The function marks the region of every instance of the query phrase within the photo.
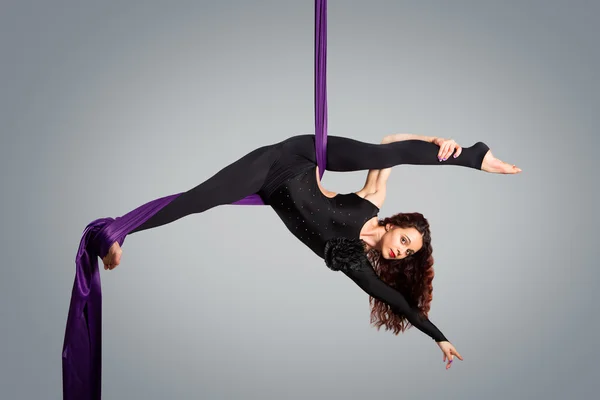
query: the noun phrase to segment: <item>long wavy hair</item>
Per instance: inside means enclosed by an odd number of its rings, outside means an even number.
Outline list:
[[[432,283],[434,275],[430,229],[428,221],[419,213],[401,213],[379,220],[378,225],[383,226],[391,224],[404,228],[413,227],[422,234],[423,246],[419,251],[403,259],[393,260],[384,259],[379,251],[375,249],[369,249],[367,255],[380,279],[402,293],[407,300],[411,307],[419,309],[424,316],[428,316],[432,299],[433,287]],[[370,296],[371,316],[370,321],[378,330],[384,326],[386,331],[390,330],[396,335],[412,326],[405,317],[394,313],[387,304]]]

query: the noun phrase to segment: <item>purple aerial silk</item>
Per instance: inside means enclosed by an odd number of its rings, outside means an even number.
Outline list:
[[[315,0],[315,61],[314,69],[315,89],[314,97],[315,115],[315,130],[316,158],[320,177],[321,179],[325,171],[326,165],[327,129],[327,112],[326,79],[326,55],[327,33],[327,4],[326,0]]]
[[[67,320],[62,353],[63,400],[101,400],[101,346],[102,320],[100,272],[98,266],[98,257],[104,258],[113,243],[117,242],[122,246],[127,234],[142,224],[182,193],[178,193],[151,201],[120,217],[96,219],[87,225],[83,232],[75,260],[76,271]],[[325,170],[327,123],[326,80],[326,0],[315,0],[315,113],[316,157],[321,178]],[[256,193],[233,203],[237,205],[264,205],[263,201]]]

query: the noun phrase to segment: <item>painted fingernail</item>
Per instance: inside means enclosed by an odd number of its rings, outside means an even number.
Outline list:
[[[457,155],[455,153],[454,158],[455,158],[459,155]]]
[[[447,159],[448,158],[444,158],[443,161],[446,161]]]

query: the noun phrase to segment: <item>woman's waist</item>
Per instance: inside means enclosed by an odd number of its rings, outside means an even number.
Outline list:
[[[287,160],[278,160],[272,167],[269,173],[266,181],[259,193],[265,204],[271,204],[271,200],[275,193],[282,190],[286,186],[293,180],[299,176],[309,171],[315,171],[316,165],[308,160],[301,158],[294,160],[289,160],[289,155]]]

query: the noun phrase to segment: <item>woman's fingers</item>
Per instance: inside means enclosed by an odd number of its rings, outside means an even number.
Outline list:
[[[440,150],[438,153],[439,162],[440,161],[444,161],[445,155],[450,144],[448,143],[450,142],[444,142],[440,148]]]
[[[446,366],[446,369],[449,369],[451,367],[453,360],[453,356],[451,352],[452,351],[448,351],[448,362]]]
[[[456,158],[456,153],[460,148],[460,146],[453,140],[452,139],[450,148],[445,158],[446,160],[450,158],[451,157],[454,152]]]
[[[464,360],[462,356],[455,350],[457,349],[449,349],[447,354],[444,355],[444,359],[448,358],[448,362],[446,366],[446,369],[449,369],[451,366],[454,360],[454,356],[455,356],[462,361]]]
[[[442,158],[445,142],[444,142],[439,145],[439,148],[437,157],[439,161],[441,161],[443,157]]]
[[[439,144],[440,148],[439,149],[437,157],[440,162],[447,161],[454,153],[454,158],[457,158],[462,152],[462,147],[457,144],[454,140],[445,140]]]
[[[440,150],[438,154],[438,157],[439,161],[443,161],[444,155],[446,151],[448,144],[447,142],[444,142],[440,148]]]
[[[462,150],[454,140],[447,140],[440,144],[440,148],[438,152],[438,157],[439,161],[445,161],[450,158],[455,151],[459,154]],[[457,157],[457,155],[454,156]]]
[[[456,144],[452,142],[449,146],[444,156],[444,161],[445,161],[450,158],[455,148]]]
[[[447,361],[446,365],[446,369],[450,368],[454,360],[454,356],[455,356],[462,361],[463,357],[458,353],[454,347],[449,347],[443,351],[444,356],[443,357],[443,362]]]
[[[444,156],[444,161],[448,159],[452,154],[456,145],[456,144],[453,140],[449,140],[449,145]]]
[[[462,151],[462,147],[457,145],[457,146],[454,156],[456,158],[460,155]]]
[[[455,350],[454,349],[454,354],[462,361],[463,361],[463,357]]]

